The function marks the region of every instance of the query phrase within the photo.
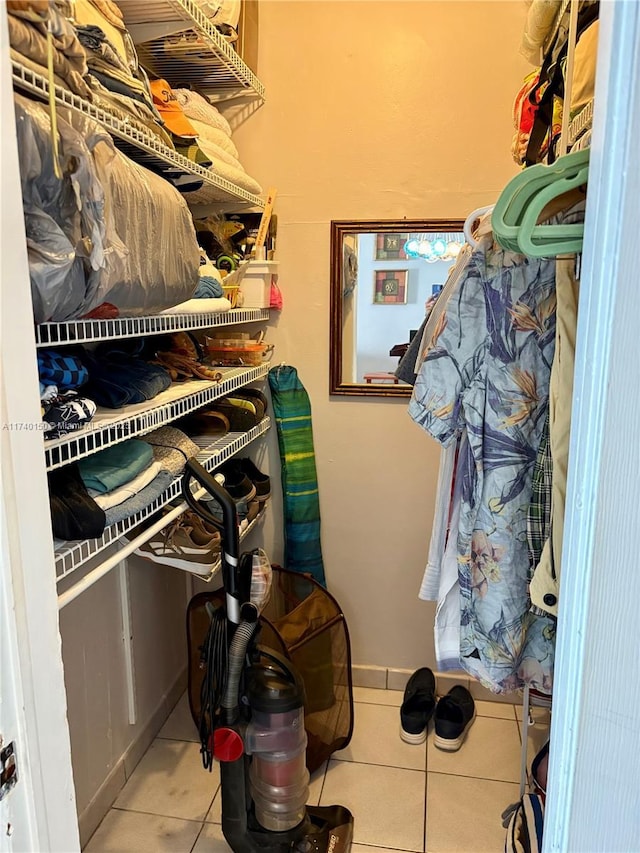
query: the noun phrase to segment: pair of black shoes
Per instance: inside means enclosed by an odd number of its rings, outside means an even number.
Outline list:
[[[224,475],[225,481],[224,487],[235,501],[243,500],[248,501],[256,500],[263,503],[270,497],[270,480],[269,476],[261,472],[249,458],[234,458],[224,463],[219,470]]]
[[[435,731],[434,736],[434,746],[446,751],[457,751],[461,746],[475,717],[475,703],[469,691],[461,685],[454,686],[447,694],[436,701],[436,684],[433,672],[428,668],[420,668],[410,677],[405,690],[403,702],[400,711],[400,735],[403,741],[412,744],[421,744],[426,740],[429,721],[434,716]]]

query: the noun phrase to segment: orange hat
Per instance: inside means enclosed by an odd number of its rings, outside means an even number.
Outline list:
[[[177,136],[198,138],[198,133],[185,116],[169,84],[163,79],[149,81],[154,104],[163,119],[168,130]]]

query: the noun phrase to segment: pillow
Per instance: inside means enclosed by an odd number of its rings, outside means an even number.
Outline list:
[[[214,164],[212,168],[213,172],[251,193],[258,195],[262,193],[262,187],[241,168],[236,167],[227,163],[218,156],[219,149],[200,136],[199,143],[202,150],[213,160]]]
[[[215,106],[198,93],[187,89],[178,88],[173,90],[183,111],[188,118],[197,120],[205,123],[220,130],[230,137],[232,131],[228,122]]]
[[[200,137],[212,142],[237,159],[238,155],[237,149],[231,138],[222,131],[204,122],[194,119],[188,119]]]

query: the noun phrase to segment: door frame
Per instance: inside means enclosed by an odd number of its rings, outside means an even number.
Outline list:
[[[58,613],[53,543],[42,442],[38,374],[34,353],[36,349],[22,202],[9,53],[8,25],[5,10],[0,8],[0,106],[2,186],[0,197],[0,388],[0,503],[3,511],[0,521],[0,578],[2,613],[0,636],[3,652],[2,688],[10,693],[0,697],[4,741],[16,743],[18,784],[0,804],[0,851],[34,850],[69,853],[80,850],[73,778]],[[11,823],[11,834],[7,834],[7,823]]]
[[[637,484],[640,479],[640,443],[634,434],[640,413],[640,354],[637,346],[640,287],[638,272],[638,223],[640,219],[640,159],[636,155],[640,133],[640,3],[603,1],[600,5],[598,65],[581,278],[558,628],[544,852],[636,850],[640,833],[640,815],[637,808],[637,757],[640,752],[640,683],[637,634],[633,630],[638,620],[637,542],[640,535],[640,516]]]

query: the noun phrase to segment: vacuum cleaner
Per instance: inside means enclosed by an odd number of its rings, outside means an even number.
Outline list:
[[[204,754],[220,762],[223,835],[234,853],[338,853],[350,850],[353,834],[353,815],[343,806],[314,807],[307,805],[309,776],[305,762],[307,736],[304,725],[304,684],[289,660],[271,649],[260,646],[259,600],[267,595],[264,572],[256,572],[252,553],[240,555],[238,521],[235,503],[226,490],[193,458],[187,462],[182,482],[183,496],[193,511],[221,532],[223,604],[210,610],[211,625],[207,639],[207,686],[203,692],[200,732]],[[209,494],[205,502],[193,498],[193,480]],[[213,515],[205,504],[212,498],[222,510]]]

